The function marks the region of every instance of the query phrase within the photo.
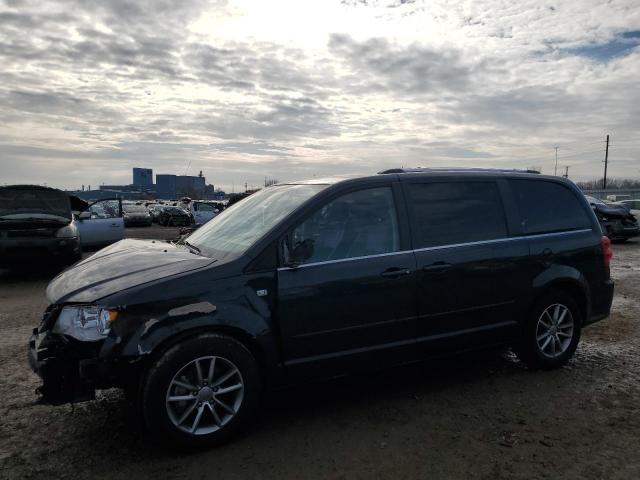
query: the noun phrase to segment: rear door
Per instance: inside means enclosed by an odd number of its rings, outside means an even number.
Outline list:
[[[293,229],[288,237],[291,246],[307,241],[312,244],[312,256],[296,267],[286,266],[278,269],[278,318],[282,336],[285,362],[291,376],[331,375],[397,362],[414,355],[413,332],[408,329],[416,314],[415,281],[415,258],[410,249],[406,229],[402,228],[397,206],[402,197],[400,189],[387,185],[344,193],[323,205]]]
[[[91,204],[86,211],[90,213],[90,218],[86,218],[78,220],[78,226],[80,233],[81,242],[83,247],[105,245],[119,241],[124,237],[124,223],[122,215],[122,207],[120,199],[104,199]]]
[[[526,241],[515,240],[509,236],[509,219],[503,204],[501,189],[497,180],[487,180],[466,177],[446,179],[413,179],[404,184],[406,193],[417,263],[418,302],[419,318],[414,322],[419,354],[428,355],[439,352],[471,348],[485,344],[503,341],[515,333],[518,307],[526,295],[526,283],[522,270],[528,254]]]
[[[513,193],[514,201],[520,214],[522,230],[527,239],[531,254],[528,264],[527,274],[532,290],[544,286],[550,279],[564,277],[577,277],[584,276],[593,285],[600,285],[606,280],[607,274],[602,268],[601,255],[601,234],[593,223],[594,219],[586,204],[566,185],[559,182],[539,179],[510,179],[509,184]]]

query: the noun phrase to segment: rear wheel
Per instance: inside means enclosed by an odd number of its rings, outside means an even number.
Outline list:
[[[516,350],[519,358],[532,367],[547,369],[557,368],[567,363],[576,350],[581,335],[582,316],[580,310],[572,297],[564,292],[560,291],[552,291],[541,297],[535,304],[528,317],[520,344]]]
[[[211,333],[199,335],[181,342],[170,348],[149,371],[143,390],[142,407],[145,422],[151,431],[174,443],[189,447],[204,447],[224,443],[243,430],[249,423],[259,397],[260,387],[258,369],[254,358],[244,346],[230,337]]]

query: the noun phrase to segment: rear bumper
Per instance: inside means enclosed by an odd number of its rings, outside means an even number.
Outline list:
[[[596,290],[591,292],[592,294],[592,300],[591,311],[588,319],[585,320],[584,324],[588,325],[605,318],[609,316],[614,293],[614,281],[610,278]]]

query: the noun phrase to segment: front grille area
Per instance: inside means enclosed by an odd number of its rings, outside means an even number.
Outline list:
[[[50,238],[55,235],[56,229],[44,228],[37,229],[31,229],[9,230],[7,232],[7,237],[10,238]]]

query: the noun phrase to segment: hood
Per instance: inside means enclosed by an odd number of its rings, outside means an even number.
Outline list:
[[[88,202],[74,195],[69,195],[69,198],[72,211],[82,211],[86,210],[89,206]]]
[[[197,255],[184,248],[160,241],[126,239],[99,251],[90,257],[64,271],[51,281],[46,292],[48,300],[52,303],[77,302],[93,302],[104,297],[141,284],[208,266],[217,260],[211,258]]]
[[[618,204],[608,204],[604,205],[596,204],[592,206],[596,212],[602,215],[609,217],[625,217],[630,215],[630,209],[626,205]]]
[[[0,187],[0,217],[35,218],[39,216],[52,217],[57,217],[70,221],[72,217],[69,197],[65,193],[60,190],[52,188],[33,185],[14,185]]]

